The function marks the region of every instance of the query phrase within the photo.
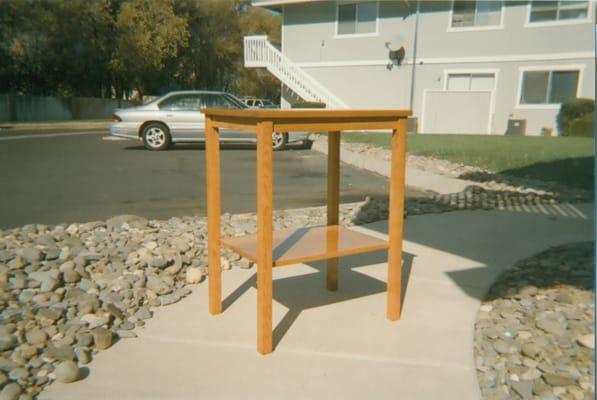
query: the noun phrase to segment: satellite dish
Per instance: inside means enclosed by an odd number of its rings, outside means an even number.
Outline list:
[[[389,71],[395,66],[401,65],[405,57],[405,50],[402,44],[403,40],[401,36],[397,35],[398,36],[393,37],[391,41],[385,42],[385,47],[388,49],[389,53],[388,55],[389,61],[386,67]]]
[[[404,42],[404,38],[400,35],[395,35],[391,37],[389,41],[385,42],[385,47],[389,49],[387,50],[395,51],[402,47],[403,47]]]

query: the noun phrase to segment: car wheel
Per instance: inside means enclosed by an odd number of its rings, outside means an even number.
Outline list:
[[[281,150],[285,148],[288,142],[288,133],[273,132],[272,135],[272,146],[273,150]]]
[[[143,128],[142,134],[142,138],[144,146],[149,150],[154,151],[164,150],[168,148],[170,144],[170,135],[167,127],[160,123],[151,123]]]

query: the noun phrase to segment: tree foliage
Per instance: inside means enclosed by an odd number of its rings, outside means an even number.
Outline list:
[[[266,71],[243,68],[242,39],[245,34],[267,34],[273,43],[280,43],[280,17],[262,9],[250,7],[249,0],[0,0],[0,92],[41,95],[115,97],[128,97],[131,93],[157,95],[173,89],[206,89],[230,91],[242,95],[252,95],[274,98],[279,97],[280,83]]]

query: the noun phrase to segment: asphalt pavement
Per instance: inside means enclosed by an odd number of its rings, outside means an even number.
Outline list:
[[[29,224],[53,224],[102,220],[115,215],[128,213],[158,219],[187,215],[205,215],[205,157],[203,145],[179,145],[165,152],[152,152],[145,150],[139,142],[111,139],[105,130],[84,132],[75,129],[71,131],[39,131],[21,132],[0,131],[0,228],[9,228]],[[274,153],[274,208],[281,209],[322,205],[326,204],[326,157],[318,152],[305,149],[292,149]],[[255,211],[255,145],[226,145],[222,151],[222,211],[232,213]],[[366,196],[379,197],[386,196],[388,186],[386,177],[344,164],[341,169],[341,202],[362,201]],[[407,190],[407,195],[420,195],[416,190]]]

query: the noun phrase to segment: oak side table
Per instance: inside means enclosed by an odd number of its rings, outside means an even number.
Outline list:
[[[336,290],[338,278],[338,257],[388,248],[387,316],[388,320],[399,320],[401,310],[401,276],[405,174],[405,158],[407,131],[407,118],[412,113],[408,110],[252,110],[204,109],[205,114],[208,238],[208,262],[209,310],[212,315],[222,313],[220,249],[222,245],[257,263],[257,351],[262,354],[272,353],[272,268],[280,266],[318,260],[327,260],[326,277],[328,290]],[[272,231],[273,192],[272,187],[272,132],[287,132],[291,131],[312,132],[328,132],[327,226]],[[388,231],[389,241],[383,240],[339,226],[339,190],[340,134],[342,130],[369,130],[388,129],[392,131],[391,146],[392,152],[389,203]],[[257,134],[257,234],[230,238],[221,238],[220,219],[221,211],[220,158],[219,128],[229,128]]]

